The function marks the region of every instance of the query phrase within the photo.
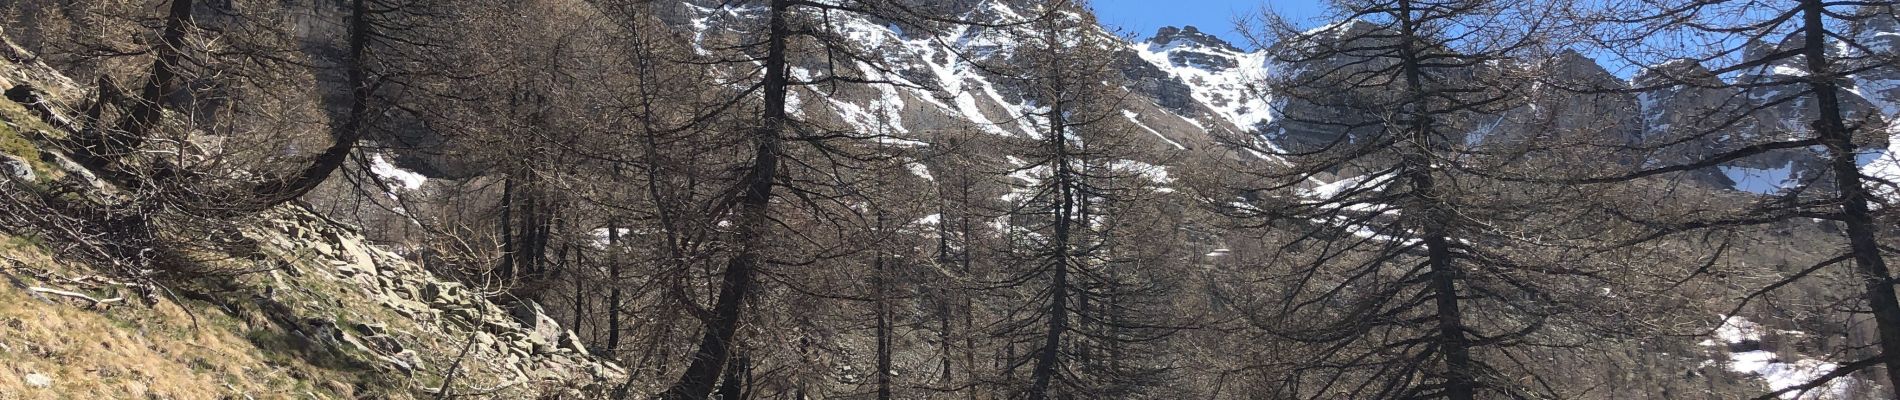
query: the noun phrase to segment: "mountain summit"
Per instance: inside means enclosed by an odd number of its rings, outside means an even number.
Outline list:
[[[1211,34],[1200,31],[1196,26],[1187,25],[1182,27],[1166,26],[1159,29],[1147,42],[1163,46],[1170,45],[1196,46],[1209,47],[1234,52],[1242,51],[1229,42]]]

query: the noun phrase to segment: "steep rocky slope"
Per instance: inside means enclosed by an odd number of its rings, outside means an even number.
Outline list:
[[[444,391],[459,398],[600,398],[624,381],[624,369],[594,356],[530,303],[509,310],[490,301],[482,290],[439,278],[417,263],[368,242],[360,232],[297,206],[283,206],[257,216],[218,222],[224,228],[163,234],[193,234],[174,249],[139,249],[140,254],[168,252],[177,255],[143,266],[84,254],[100,245],[91,242],[92,222],[54,212],[47,201],[110,203],[121,191],[73,163],[50,143],[66,136],[61,119],[33,103],[65,100],[76,92],[72,83],[9,43],[0,43],[0,86],[15,90],[0,105],[0,198],[0,309],[0,399],[130,398],[175,399],[252,398],[435,398]]]
[[[468,287],[435,278],[419,266],[365,242],[359,234],[302,210],[283,208],[242,229],[245,238],[257,241],[259,254],[229,261],[260,267],[215,283],[220,286],[160,288],[121,281],[87,265],[63,262],[33,236],[5,235],[0,255],[9,281],[0,291],[0,398],[219,398],[228,395],[309,398],[428,398],[449,382],[450,393],[488,398],[596,397],[620,382],[621,368],[592,357],[567,333],[542,314],[527,326]]]

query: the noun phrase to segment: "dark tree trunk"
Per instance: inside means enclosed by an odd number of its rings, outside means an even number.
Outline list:
[[[953,304],[958,294],[953,288],[945,286],[939,289],[940,300],[938,310],[939,322],[940,380],[943,385],[950,385],[953,378],[952,322],[955,311]],[[939,220],[935,227],[938,241],[936,259],[939,265],[948,265],[953,262],[950,251],[950,233],[946,219],[949,214],[945,193],[941,185],[936,185],[937,205]]]
[[[667,400],[701,400],[707,397],[732,351],[745,297],[749,296],[754,279],[755,269],[759,267],[764,238],[770,226],[769,211],[771,192],[775,184],[781,146],[779,134],[787,120],[786,40],[791,34],[786,18],[793,0],[772,0],[770,5],[766,56],[764,62],[764,114],[761,127],[752,134],[756,144],[755,157],[743,181],[743,193],[738,203],[738,218],[735,238],[739,241],[738,252],[728,263],[719,283],[718,296],[693,359],[683,375],[659,398]]]
[[[974,273],[971,253],[973,225],[970,220],[969,208],[973,183],[965,176],[959,183],[961,196],[960,203],[963,207],[959,215],[959,234],[963,244],[959,252],[959,270],[962,276],[969,277]],[[977,379],[976,349],[974,306],[973,296],[965,294],[960,297],[963,321],[964,349],[963,347],[966,377],[973,382]],[[978,398],[978,392],[973,385],[968,391],[968,398],[974,400]]]
[[[96,167],[109,163],[141,146],[152,130],[162,120],[165,99],[176,93],[178,86],[178,69],[182,61],[188,31],[194,23],[192,16],[194,0],[171,0],[158,47],[154,50],[157,56],[152,65],[150,75],[137,100],[130,106],[126,116],[121,122],[117,132],[102,130],[82,138],[80,143],[81,157]]]
[[[1428,227],[1424,242],[1428,251],[1432,290],[1436,308],[1440,351],[1444,353],[1445,363],[1445,397],[1455,400],[1470,400],[1474,398],[1476,386],[1473,365],[1469,349],[1470,344],[1466,336],[1458,296],[1457,281],[1461,272],[1451,262],[1451,253],[1447,247],[1449,242],[1442,227]],[[1431,188],[1431,179],[1414,178],[1415,189]]]
[[[546,231],[544,223],[546,212],[545,195],[539,188],[537,175],[530,171],[528,196],[524,199],[523,209],[518,213],[521,219],[518,252],[519,258],[517,262],[520,274],[524,281],[531,283],[543,273],[542,257],[544,252]]]
[[[1124,352],[1125,343],[1119,340],[1114,340],[1109,342],[1109,347],[1106,351],[1109,362],[1109,370],[1119,373],[1124,365],[1123,362],[1127,355]],[[1110,320],[1109,323],[1110,328],[1119,331],[1125,328],[1120,310],[1120,299],[1117,297],[1110,297],[1108,307]],[[1109,337],[1118,337],[1112,335]]]
[[[545,272],[544,260],[547,241],[549,212],[544,193],[539,188],[537,175],[530,170],[520,181],[511,186],[512,192],[504,195],[505,199],[512,199],[509,215],[514,217],[506,222],[512,225],[513,243],[509,245],[509,255],[512,259],[509,279],[518,286],[513,290],[521,299],[533,298],[533,288],[520,285],[533,285],[537,283],[537,278]]]
[[[1399,0],[1397,11],[1401,28],[1399,55],[1409,99],[1403,122],[1408,130],[1410,145],[1400,161],[1409,178],[1413,199],[1419,202],[1423,209],[1418,211],[1429,264],[1430,290],[1435,301],[1438,350],[1444,357],[1444,397],[1453,400],[1473,400],[1476,389],[1474,370],[1461,312],[1457,284],[1461,272],[1453,263],[1448,237],[1447,218],[1436,184],[1429,152],[1436,148],[1433,143],[1434,120],[1427,114],[1428,98],[1425,87],[1423,66],[1418,53],[1417,30],[1413,16],[1414,8],[1409,0]]]
[[[573,251],[568,265],[563,268],[575,283],[572,323],[570,327],[577,336],[587,331],[583,329],[585,320],[587,286],[585,277],[582,273],[585,269],[583,251]],[[563,245],[563,253],[567,253],[569,246]]]
[[[517,227],[516,261],[518,281],[523,283],[528,282],[530,277],[536,274],[538,269],[535,259],[536,249],[535,245],[539,232],[537,225],[540,195],[532,176],[526,180],[526,189],[519,198],[521,208],[516,212],[517,220]]]
[[[549,204],[540,204],[540,208],[536,214],[535,229],[536,234],[533,238],[532,255],[531,259],[534,266],[533,274],[542,278],[550,275],[547,253],[552,233],[552,222],[555,218],[555,207]],[[542,201],[546,201],[545,196]]]
[[[1052,382],[1060,372],[1062,339],[1069,331],[1068,308],[1070,286],[1068,270],[1074,262],[1071,258],[1071,223],[1079,206],[1073,180],[1076,172],[1071,170],[1066,138],[1064,108],[1061,100],[1054,101],[1049,112],[1050,126],[1049,146],[1053,153],[1053,177],[1056,187],[1056,217],[1048,255],[1053,258],[1047,266],[1052,269],[1049,284],[1050,302],[1046,311],[1047,326],[1039,348],[1036,363],[1032,372],[1032,386],[1028,395],[1029,400],[1043,400],[1049,398]],[[1050,76],[1058,81],[1052,86],[1061,88],[1059,70]]]
[[[723,400],[744,400],[747,390],[751,369],[748,356],[741,354],[734,356],[724,374],[723,381],[718,391],[718,399]]]
[[[515,269],[516,240],[513,228],[515,223],[513,218],[517,188],[513,176],[503,177],[503,192],[500,202],[499,231],[499,241],[501,245],[501,265],[492,273],[493,277],[499,279],[504,285],[513,281]]]
[[[349,109],[344,122],[333,130],[333,144],[315,158],[309,166],[287,180],[267,183],[253,190],[261,199],[257,208],[267,208],[297,198],[314,189],[344,164],[347,158],[365,135],[370,110],[368,103],[374,89],[370,83],[366,50],[372,28],[368,18],[370,11],[366,0],[352,0],[347,53],[344,62],[346,70],[346,85],[351,91]]]
[[[622,301],[621,274],[621,254],[619,244],[619,230],[617,222],[609,222],[608,227],[608,275],[606,279],[606,285],[610,288],[607,307],[608,321],[605,349],[608,357],[614,357],[617,351],[620,340],[621,329],[621,305]]]
[[[1857,273],[1866,283],[1863,295],[1873,314],[1889,388],[1900,398],[1900,299],[1896,298],[1894,283],[1877,242],[1877,222],[1870,209],[1868,196],[1856,161],[1857,149],[1845,121],[1839,98],[1839,86],[1827,53],[1829,32],[1824,25],[1827,4],[1820,0],[1802,0],[1804,51],[1808,69],[1807,82],[1817,101],[1820,118],[1812,126],[1829,151],[1830,164],[1841,203],[1841,213]]]
[[[1085,288],[1078,288],[1073,297],[1074,308],[1077,315],[1074,328],[1079,334],[1088,335],[1100,333],[1098,324],[1091,321],[1088,316],[1094,315],[1090,303],[1090,297]],[[1077,366],[1088,366],[1092,361],[1092,344],[1079,340],[1074,346],[1074,361]],[[1085,215],[1077,220],[1084,221],[1089,221]]]
[[[877,400],[892,400],[891,378],[892,362],[891,346],[892,342],[891,311],[888,295],[888,280],[883,250],[879,248],[874,256],[874,271],[876,326]],[[878,210],[876,232],[883,234],[885,218],[882,212]]]

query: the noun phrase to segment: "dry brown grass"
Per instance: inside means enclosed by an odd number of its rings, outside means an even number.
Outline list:
[[[96,311],[83,300],[39,300],[20,286],[60,286],[35,280],[19,268],[31,268],[45,274],[74,274],[28,241],[0,235],[1,274],[18,280],[19,284],[0,284],[0,400],[61,399],[350,398],[354,389],[333,379],[337,373],[308,365],[294,357],[275,356],[259,345],[267,331],[250,331],[242,322],[205,306],[162,301],[149,307],[133,303]],[[35,388],[25,383],[27,374],[43,374],[53,380],[51,387]],[[115,294],[93,293],[107,298]],[[191,314],[180,307],[193,307]]]

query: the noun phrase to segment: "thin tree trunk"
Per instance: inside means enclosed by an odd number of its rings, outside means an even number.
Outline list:
[[[945,286],[939,289],[940,302],[938,307],[939,321],[940,380],[943,385],[949,385],[953,378],[952,324],[954,309],[954,301],[959,295],[953,288]],[[938,242],[936,260],[939,265],[951,264],[949,231],[947,217],[949,211],[942,184],[936,185],[938,220],[936,230]]]
[[[1109,371],[1120,374],[1126,356],[1124,347],[1125,343],[1119,340],[1110,340],[1106,355],[1109,361]],[[1119,297],[1108,297],[1109,304],[1107,309],[1110,317],[1109,324],[1110,329],[1115,330],[1117,334],[1109,337],[1119,337],[1119,333],[1124,329]]]
[[[952,371],[953,347],[951,341],[953,335],[952,328],[952,319],[954,311],[953,302],[956,295],[952,290],[944,289],[939,294],[941,300],[938,307],[939,321],[940,380],[947,386],[953,379]]]
[[[531,273],[533,268],[529,260],[533,231],[531,227],[532,215],[535,208],[534,202],[537,195],[534,190],[534,183],[532,175],[526,175],[515,186],[513,219],[508,223],[513,224],[514,241],[510,255],[513,259],[512,266],[512,282],[519,282]]]
[[[1830,163],[1842,205],[1842,215],[1858,275],[1867,283],[1863,296],[1870,306],[1877,330],[1889,387],[1900,398],[1900,300],[1896,296],[1893,280],[1877,242],[1877,227],[1856,160],[1857,148],[1845,123],[1839,99],[1839,88],[1827,55],[1827,31],[1824,26],[1825,2],[1818,0],[1802,0],[1808,84],[1815,95],[1819,109],[1819,118],[1812,126],[1830,151]]]
[[[518,262],[524,281],[532,281],[528,278],[540,275],[539,254],[541,249],[539,245],[542,231],[540,227],[544,196],[536,187],[524,201],[524,208],[519,214],[521,218],[520,235],[519,253],[521,257]],[[530,182],[535,182],[533,177]]]
[[[743,195],[739,202],[736,238],[739,242],[738,253],[730,259],[721,278],[718,296],[701,340],[691,363],[678,380],[660,398],[667,400],[701,400],[707,398],[733,347],[745,297],[749,296],[770,222],[768,212],[781,152],[780,132],[787,119],[786,40],[791,33],[786,18],[793,0],[772,0],[770,5],[764,83],[764,116],[761,127],[753,134],[756,145],[755,157],[745,177]]]
[[[501,264],[494,273],[495,277],[501,280],[504,286],[512,283],[514,276],[516,253],[513,216],[515,205],[516,188],[513,176],[504,176],[503,191],[500,203],[500,224]]]
[[[1436,328],[1438,332],[1438,350],[1444,356],[1444,397],[1453,400],[1473,400],[1476,390],[1474,368],[1460,308],[1457,281],[1462,273],[1453,263],[1449,245],[1447,222],[1432,170],[1432,161],[1427,153],[1435,148],[1432,140],[1434,120],[1428,115],[1423,66],[1418,54],[1417,29],[1412,13],[1415,9],[1410,0],[1399,0],[1397,11],[1401,28],[1399,53],[1408,93],[1411,97],[1404,111],[1412,148],[1400,159],[1409,176],[1413,198],[1419,200],[1425,209],[1419,211],[1423,227],[1423,242],[1427,249],[1430,283],[1436,308]]]
[[[891,348],[892,340],[890,308],[887,285],[888,285],[885,257],[881,247],[874,254],[874,279],[876,302],[876,348],[877,400],[892,400],[891,380],[892,360]],[[885,217],[882,211],[877,211],[876,232],[882,235],[884,226]]]
[[[959,215],[959,234],[962,246],[959,252],[959,270],[962,276],[971,277],[973,273],[971,252],[973,227],[971,222],[969,205],[973,185],[967,176],[962,176],[959,185],[961,194],[960,203],[962,209]],[[973,383],[977,380],[976,345],[974,315],[974,298],[967,293],[962,293],[960,297],[963,320],[964,356],[967,379]],[[967,392],[969,400],[976,400],[980,395],[973,384]]]
[[[1053,152],[1054,180],[1057,186],[1056,215],[1051,243],[1050,255],[1054,257],[1049,285],[1051,299],[1047,313],[1047,326],[1032,374],[1032,386],[1028,398],[1032,400],[1048,399],[1053,380],[1060,371],[1061,342],[1069,327],[1067,307],[1069,290],[1068,271],[1071,264],[1071,223],[1078,205],[1067,150],[1063,103],[1058,100],[1053,103],[1049,112],[1050,130],[1049,146]],[[1060,70],[1050,76],[1058,82],[1052,85],[1057,88],[1054,92],[1060,93]]]
[[[573,250],[571,243],[563,243],[557,257],[561,274],[567,277],[573,285],[571,295],[573,300],[571,316],[571,322],[567,327],[575,331],[578,336],[583,319],[585,304],[586,283],[581,270],[575,260],[577,256]]]
[[[549,199],[546,192],[537,190],[535,196],[531,198],[530,211],[525,215],[530,218],[525,229],[529,229],[532,235],[528,237],[526,260],[528,274],[543,279],[548,273],[546,254],[551,234],[551,222],[554,218],[556,205],[548,203]]]
[[[622,259],[619,244],[619,229],[616,222],[609,222],[608,227],[608,249],[610,255],[608,259],[608,276],[605,283],[610,287],[607,307],[608,319],[608,328],[606,343],[604,347],[608,356],[613,357],[616,353],[620,341],[621,327],[621,307],[622,299],[621,268]]]
[[[1094,315],[1090,303],[1090,298],[1086,288],[1078,288],[1073,297],[1075,312],[1078,316],[1073,327],[1080,335],[1100,334],[1099,326],[1090,320],[1090,316]],[[1074,344],[1074,363],[1079,366],[1086,367],[1092,362],[1092,346],[1086,341],[1079,341]],[[1084,222],[1089,220],[1085,215],[1077,219]]]
[[[575,281],[573,324],[569,327],[578,335],[586,332],[584,328],[584,317],[586,306],[586,281],[582,273],[585,269],[584,256],[584,251],[574,251],[570,266],[566,268]]]

